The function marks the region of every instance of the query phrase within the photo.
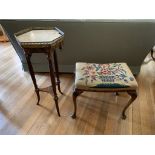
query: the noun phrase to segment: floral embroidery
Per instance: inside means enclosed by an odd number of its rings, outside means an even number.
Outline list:
[[[96,81],[100,81],[102,83],[98,85],[99,87],[103,87],[101,86],[106,85],[103,83],[105,82],[110,84],[106,84],[107,85],[113,84],[115,81],[117,84],[117,81],[122,81],[126,83],[130,83],[129,82],[134,80],[133,77],[128,77],[126,71],[121,64],[122,63],[118,63],[102,64],[90,64],[88,63],[87,65],[81,68],[83,74],[82,75],[83,77],[78,80],[85,80],[85,84],[87,85],[89,81],[90,82],[92,83]],[[127,87],[124,85],[120,86],[119,87]],[[95,86],[96,87],[98,86],[97,85]],[[118,86],[118,84],[116,85]]]

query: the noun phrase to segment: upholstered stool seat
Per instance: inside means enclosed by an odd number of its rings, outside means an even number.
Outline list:
[[[122,113],[122,118],[126,118],[125,112],[129,105],[134,101],[137,96],[136,90],[138,86],[137,82],[127,64],[125,63],[116,63],[102,64],[90,63],[86,63],[78,62],[80,63],[76,63],[75,80],[75,87],[73,95],[74,107],[74,113],[72,117],[75,118],[76,116],[76,97],[82,93],[84,91],[106,92],[114,92],[118,93],[123,91],[128,93],[131,97],[131,98],[128,103],[125,107]]]

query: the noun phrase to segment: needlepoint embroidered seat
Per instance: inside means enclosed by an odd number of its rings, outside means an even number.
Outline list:
[[[76,98],[84,91],[106,92],[116,92],[118,95],[118,92],[127,92],[131,97],[127,104],[125,106],[122,112],[122,118],[125,119],[126,117],[125,113],[130,104],[136,99],[137,95],[136,90],[138,86],[137,82],[127,64],[125,63],[110,63],[106,64],[88,63],[78,62],[77,64],[76,62],[75,79],[75,86],[73,94],[74,110],[74,114],[73,112],[72,118],[76,118],[76,111],[77,107],[76,102]]]
[[[124,89],[131,90],[137,88],[138,85],[131,71],[127,65],[126,63],[113,63],[105,64],[87,63],[76,63],[76,68],[75,83],[75,87],[81,89],[91,90],[106,89]]]

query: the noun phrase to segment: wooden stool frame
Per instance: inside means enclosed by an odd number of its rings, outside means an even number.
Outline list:
[[[77,97],[85,91],[92,92],[116,92],[116,94],[117,96],[119,92],[127,92],[131,97],[127,104],[125,106],[122,112],[121,118],[124,119],[126,119],[126,115],[125,113],[127,109],[133,102],[137,97],[137,93],[136,90],[126,90],[128,89],[124,90],[113,90],[115,89],[111,90],[89,90],[79,89],[75,88],[73,94],[74,111],[74,112],[72,116],[73,119],[77,118],[76,117],[77,107],[77,103],[76,101]]]

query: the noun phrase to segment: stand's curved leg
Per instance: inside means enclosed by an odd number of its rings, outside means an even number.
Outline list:
[[[127,91],[127,92],[131,97],[127,104],[124,108],[122,112],[122,119],[126,119],[126,117],[125,113],[127,109],[137,97],[137,93],[136,90],[134,91]]]
[[[60,114],[58,102],[58,97],[56,96],[54,96],[54,99],[56,107],[57,112],[59,117],[62,116]]]
[[[154,61],[155,61],[155,57],[154,59],[153,54],[154,53],[152,48],[151,52],[151,56]]]
[[[33,67],[31,61],[32,52],[31,54],[29,51],[30,50],[24,50],[26,51],[25,54],[28,66],[30,75],[31,75],[31,78],[33,82],[33,84],[35,88],[35,93],[36,91],[38,102],[37,100],[37,105],[39,105],[40,97],[39,91],[36,80],[34,73]]]
[[[60,114],[58,102],[58,98],[56,90],[56,83],[54,73],[52,62],[52,52],[48,52],[48,54],[47,58],[49,63],[50,77],[52,85],[53,92],[54,98],[55,103],[57,112],[59,117],[60,117]]]
[[[36,91],[38,102],[37,100],[37,105],[39,105],[40,99],[39,89],[35,90],[35,93]]]
[[[58,89],[61,94],[63,94],[63,92],[61,90],[60,85],[59,72],[58,64],[57,59],[57,55],[55,50],[53,51],[54,53],[53,52],[54,58],[54,64],[56,77],[57,81],[56,84],[58,85]]]
[[[73,119],[77,118],[76,117],[76,113],[77,109],[76,98],[84,91],[76,89],[75,89],[73,93],[73,98],[74,108],[74,112],[72,116]]]

